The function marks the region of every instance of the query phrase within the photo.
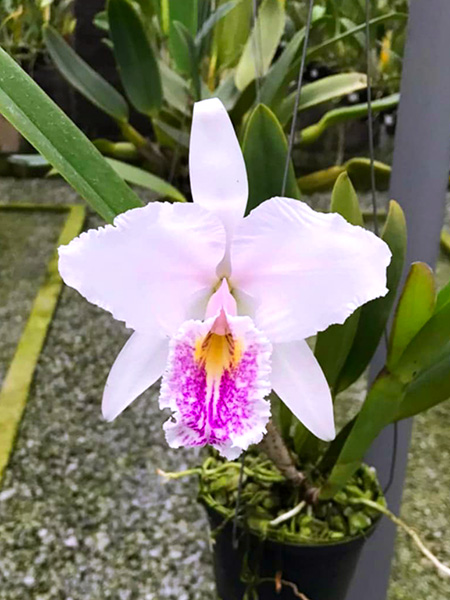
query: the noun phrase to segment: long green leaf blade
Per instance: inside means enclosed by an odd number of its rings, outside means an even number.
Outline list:
[[[214,29],[213,48],[212,60],[214,61],[217,69],[229,68],[235,66],[238,62],[250,33],[250,29],[252,10],[252,0],[240,0],[234,8],[221,19]],[[228,0],[218,0],[217,5],[221,6]]]
[[[121,94],[95,71],[69,46],[58,32],[50,26],[45,26],[44,31],[44,38],[47,49],[55,65],[64,78],[87,99],[113,118],[122,121],[127,121],[129,114],[128,105]]]
[[[417,262],[412,265],[404,286],[396,311],[390,335],[387,362],[388,369],[392,369],[406,348],[414,337],[431,317],[434,311],[436,299],[436,291],[434,273],[426,263]]]
[[[450,352],[447,352],[429,368],[422,372],[409,386],[397,412],[395,420],[399,420],[411,417],[431,408],[450,398]]]
[[[172,57],[178,70],[184,73],[189,71],[190,67],[190,60],[185,51],[185,46],[175,26],[176,22],[181,23],[195,39],[197,31],[198,23],[198,0],[165,0],[167,3],[167,8],[169,23],[169,49]]]
[[[242,91],[258,76],[263,76],[268,70],[276,51],[284,30],[285,22],[285,13],[284,2],[281,0],[263,0],[259,9],[255,25],[249,37],[236,69],[235,78],[235,82],[238,89]]]
[[[195,100],[197,101],[201,99],[201,83],[198,60],[197,49],[194,39],[191,33],[183,23],[179,22],[173,22],[174,30],[174,35],[177,35],[179,39],[179,47],[183,49],[183,55],[187,61],[187,66],[186,71],[189,75],[192,82]]]
[[[287,141],[281,126],[272,111],[264,105],[258,104],[250,115],[245,132],[243,146],[243,153],[246,164],[249,182],[249,198],[247,208],[248,212],[266,200],[281,193],[284,168],[287,152]],[[299,198],[300,196],[292,164],[291,162],[289,170],[286,195],[293,198]]]
[[[169,183],[157,176],[149,172],[137,167],[121,161],[111,158],[106,158],[107,161],[120,176],[125,180],[136,185],[144,187],[153,191],[161,198],[167,197],[180,202],[186,202],[185,196]]]
[[[133,105],[139,112],[152,116],[158,112],[162,104],[162,92],[161,79],[157,62],[139,14],[129,0],[108,0],[108,17],[114,52],[122,82],[127,95]]]
[[[324,499],[332,498],[347,482],[360,465],[369,447],[382,430],[386,426],[394,420],[405,393],[405,385],[387,374],[382,373],[374,383],[351,429],[328,479],[322,489],[320,497]]]
[[[368,103],[361,103],[356,105],[337,108],[328,112],[316,123],[302,130],[300,141],[302,145],[310,144],[316,141],[324,132],[328,128],[333,125],[344,122],[361,118],[367,116],[368,112]],[[388,110],[397,106],[400,99],[400,94],[394,94],[372,102],[372,111],[376,113],[384,110]]]
[[[357,310],[340,325],[333,325],[316,336],[315,355],[326,377],[330,387],[333,392],[340,373],[352,346],[358,326],[361,311]],[[348,175],[344,172],[338,178],[334,187],[331,200],[331,212],[337,212],[353,225],[364,226],[363,219],[357,196]]]
[[[406,223],[402,209],[395,201],[391,201],[388,215],[382,235],[382,239],[387,243],[391,250],[392,254],[391,262],[387,270],[387,286],[389,291],[386,296],[374,300],[363,306],[360,310],[360,319],[354,341],[345,363],[341,371],[336,387],[336,391],[340,392],[357,380],[367,367],[374,353],[385,330],[395,299],[402,272],[406,250]]]
[[[340,73],[342,74],[331,75],[305,85],[302,90],[298,110],[303,111],[307,109],[330,101],[363,89],[367,88],[367,78],[365,74],[359,73]],[[284,126],[292,117],[295,105],[295,92],[286,97],[275,112],[281,122]],[[327,118],[331,121],[331,116]]]
[[[4,116],[61,174],[78,193],[107,221],[112,221],[115,216],[127,210],[141,205],[139,198],[134,193],[107,163],[99,152],[76,126],[15,62],[4,50],[0,49],[0,111]]]
[[[260,91],[261,102],[272,108],[272,102],[277,95],[289,71],[290,67],[298,52],[305,38],[305,28],[297,32],[290,41],[278,60],[272,65],[265,78]]]

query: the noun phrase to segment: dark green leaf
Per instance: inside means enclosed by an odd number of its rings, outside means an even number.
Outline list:
[[[441,360],[444,353],[450,351],[450,303],[447,303],[444,307],[432,316],[415,336],[409,344],[399,360],[391,367],[392,371],[403,381],[410,382],[423,371],[432,367],[436,362]]]
[[[44,31],[44,38],[47,49],[55,65],[66,80],[85,97],[99,108],[114,118],[120,121],[127,121],[129,116],[128,105],[120,93],[79,57],[76,53],[65,41],[57,31],[50,26],[45,26]]]
[[[285,135],[277,119],[270,109],[260,103],[252,112],[249,118],[245,132],[243,146],[243,152],[246,164],[249,182],[249,199],[246,211],[250,211],[264,201],[281,193],[284,170],[287,152],[287,143]],[[299,193],[292,164],[291,163],[286,191],[286,196],[299,199]]]
[[[122,83],[129,99],[135,108],[141,113],[152,116],[160,110],[162,103],[162,90],[161,79],[157,62],[142,22],[139,15],[130,0],[108,0],[108,15],[111,37],[114,47],[114,54],[117,62]]]
[[[179,47],[183,49],[183,55],[187,60],[187,67],[186,72],[189,74],[192,81],[195,100],[200,100],[202,96],[201,89],[201,83],[198,60],[197,49],[193,38],[190,32],[182,22],[173,22],[174,31],[174,35],[178,35],[179,39]]]
[[[191,67],[191,62],[190,57],[186,53],[185,43],[180,35],[174,23],[181,23],[187,30],[192,38],[196,36],[198,24],[198,0],[166,0],[169,20],[169,49],[177,69],[183,73],[189,72]]]
[[[450,280],[439,292],[437,296],[436,304],[435,308],[435,312],[437,312],[443,308],[449,301],[450,303]]]
[[[15,62],[7,53],[0,49],[0,111],[4,116],[58,171],[81,196],[107,221],[112,221],[117,214],[141,205],[139,199],[104,159],[100,153],[85,136],[56,105]]]
[[[357,310],[341,325],[332,325],[325,331],[317,334],[315,349],[315,355],[333,392],[340,374],[352,346],[358,326],[361,311]],[[363,218],[356,193],[345,171],[338,178],[334,187],[331,200],[331,212],[337,212],[353,225],[364,226]]]
[[[331,498],[346,484],[350,478],[359,467],[369,447],[382,430],[386,426],[394,420],[405,393],[405,385],[387,374],[382,373],[373,384],[350,432],[346,438],[344,444],[330,475],[321,491],[320,498],[325,499]]]
[[[407,388],[405,396],[396,415],[396,420],[412,417],[439,404],[444,401],[450,399],[450,352],[445,352],[440,359],[439,359],[427,369],[420,373],[419,375]]]
[[[386,296],[374,300],[363,306],[360,310],[360,319],[354,341],[345,363],[341,371],[335,391],[340,392],[357,380],[367,367],[374,353],[385,330],[395,299],[402,272],[406,250],[406,223],[402,209],[395,201],[391,201],[388,215],[382,235],[382,239],[388,244],[392,253],[392,259],[387,271],[387,285],[389,292]]]
[[[387,362],[388,369],[392,369],[414,337],[431,317],[434,311],[436,299],[435,281],[433,272],[429,266],[424,263],[418,262],[412,264],[411,268],[403,288],[396,312],[390,335]]]

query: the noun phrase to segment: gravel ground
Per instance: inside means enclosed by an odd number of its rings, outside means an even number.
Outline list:
[[[111,425],[102,422],[99,406],[103,385],[110,366],[127,336],[125,329],[106,314],[81,299],[75,291],[65,289],[37,369],[37,373],[14,453],[0,491],[0,600],[97,600],[109,598],[116,600],[215,600],[205,516],[195,501],[195,480],[180,480],[163,486],[154,469],[177,470],[196,464],[200,460],[194,452],[168,450],[160,427],[165,418],[156,407],[157,388],[148,392]],[[448,466],[450,409],[449,402],[417,418],[402,516],[426,534],[426,540],[443,561],[450,563],[450,517],[448,492],[450,481]],[[389,600],[423,599],[446,600],[450,597],[450,584],[439,579],[405,538],[399,535]],[[62,182],[0,180],[0,199],[73,203],[75,196]],[[50,234],[48,214],[42,221],[33,223],[35,240],[46,230],[50,244],[54,229],[53,220]],[[16,289],[18,272],[10,264],[6,272],[11,289]],[[26,318],[27,304],[13,304],[15,318]],[[5,254],[0,253],[0,267],[5,275]],[[7,356],[2,349],[0,356],[3,366]],[[22,238],[28,238],[29,230],[23,230]],[[322,199],[316,197],[312,202],[317,206]],[[99,222],[91,217],[89,226]]]
[[[47,262],[55,244],[62,221],[63,215],[55,213],[49,214],[33,212],[0,211],[0,386],[28,316],[33,300],[44,275]]]

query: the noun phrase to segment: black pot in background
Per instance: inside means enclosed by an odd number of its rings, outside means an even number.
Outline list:
[[[214,546],[214,566],[219,600],[242,600],[247,585],[241,581],[242,567],[245,558],[252,573],[257,574],[259,578],[268,578],[272,581],[261,583],[257,588],[259,600],[293,600],[297,598],[291,586],[283,585],[279,594],[275,587],[275,579],[277,572],[281,572],[281,579],[296,585],[299,593],[303,594],[309,600],[345,600],[348,588],[355,570],[359,556],[367,538],[372,532],[373,528],[364,536],[333,544],[315,545],[303,545],[283,544],[271,541],[262,541],[253,534],[242,533],[237,550],[233,548],[233,525],[229,522],[223,525],[223,517],[210,507],[206,507],[212,531],[219,527]]]

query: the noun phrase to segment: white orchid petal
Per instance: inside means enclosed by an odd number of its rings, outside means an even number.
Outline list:
[[[245,164],[238,140],[231,121],[225,108],[218,98],[213,98],[196,103],[194,107],[192,126],[190,141],[189,165],[191,189],[194,202],[215,213],[222,219],[226,229],[230,234],[239,220],[244,216],[248,195],[248,184]]]
[[[60,247],[59,271],[66,284],[76,289],[89,301],[112,313],[115,318],[123,321],[132,329],[153,332],[157,327],[170,334],[176,330],[188,318],[200,317],[216,282],[216,268],[223,256],[225,247],[225,232],[219,218],[201,207],[190,204],[175,204],[154,202],[145,207],[131,210],[117,217],[112,225],[83,233],[68,245]]]
[[[102,410],[104,418],[109,421],[113,420],[139,396],[161,377],[167,360],[169,342],[168,338],[162,338],[157,335],[151,335],[134,332],[119,354],[110,371],[104,390],[102,405]]]
[[[331,324],[342,323],[355,309],[373,299],[386,294],[386,270],[391,258],[391,252],[386,244],[369,231],[349,224],[340,215],[333,213],[324,214],[314,211],[303,202],[286,198],[272,198],[256,208],[240,225],[236,232],[231,251],[232,270],[231,287],[237,290],[236,295],[247,294],[255,303],[255,323],[275,343],[304,339],[325,329]]]
[[[335,438],[335,430],[332,397],[325,377],[313,353],[305,340],[273,345],[272,364],[272,387],[281,399],[298,419],[315,435],[322,440],[329,441]]]

